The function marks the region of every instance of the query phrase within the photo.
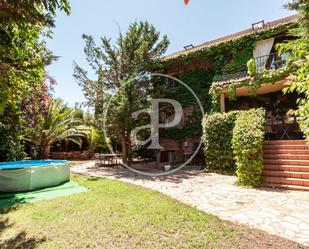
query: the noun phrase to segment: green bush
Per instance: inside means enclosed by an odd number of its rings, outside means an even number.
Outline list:
[[[238,182],[240,185],[256,187],[260,184],[262,180],[263,170],[263,147],[264,135],[265,109],[252,109],[247,111],[241,111],[239,116],[236,121],[233,133],[232,143],[233,151],[235,156],[237,169],[236,171]]]
[[[24,144],[22,138],[21,132],[17,129],[20,128],[20,127],[17,120],[14,125],[13,121],[6,116],[0,115],[0,162],[5,161],[12,161],[21,160],[25,156],[24,151]]]
[[[0,145],[0,162],[7,161],[14,161],[23,159],[24,155],[25,156],[24,152],[24,148],[23,143],[20,137],[15,137],[10,135],[4,134],[5,135],[1,136]],[[2,134],[1,130],[0,133],[1,134]]]
[[[231,143],[235,122],[239,114],[239,110],[226,113],[216,113],[205,116],[203,120],[203,138],[205,150],[205,154],[207,169],[211,171],[225,173],[235,173],[236,169],[234,157]]]
[[[91,125],[91,129],[88,138],[90,149],[93,153],[102,153],[108,151],[109,151],[106,142],[105,138],[102,132],[99,131],[96,127],[92,126]]]

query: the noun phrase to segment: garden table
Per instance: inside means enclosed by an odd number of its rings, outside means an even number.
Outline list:
[[[114,159],[116,159],[115,162],[116,165],[120,163],[120,159],[118,158],[122,155],[120,154],[102,154],[104,153],[100,154],[100,164],[104,166],[106,165],[113,165]],[[107,164],[106,163],[107,160]]]

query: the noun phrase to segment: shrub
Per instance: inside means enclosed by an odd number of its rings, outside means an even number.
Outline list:
[[[231,143],[235,122],[239,114],[238,110],[226,113],[216,113],[205,116],[203,120],[203,137],[205,149],[205,154],[207,169],[211,171],[219,172],[224,173],[235,173],[236,167]]]
[[[24,151],[24,147],[22,139],[21,131],[19,130],[20,126],[19,125],[19,121],[16,121],[14,125],[11,119],[3,115],[0,115],[0,162],[5,161],[13,161],[20,160],[25,156]]]
[[[108,151],[109,151],[105,138],[102,132],[99,131],[95,126],[91,126],[91,128],[88,138],[90,146],[90,150],[95,153],[102,153]]]
[[[233,133],[232,143],[233,151],[235,155],[237,169],[236,171],[238,182],[240,185],[256,187],[260,184],[262,180],[263,168],[263,147],[264,135],[265,109],[252,109],[247,111],[241,111],[235,125]]]
[[[24,147],[22,141],[20,137],[15,137],[10,135],[4,134],[4,136],[1,136],[0,145],[0,162],[5,161],[14,161],[23,159],[24,155],[25,157],[24,151]],[[2,133],[0,130],[0,134]]]

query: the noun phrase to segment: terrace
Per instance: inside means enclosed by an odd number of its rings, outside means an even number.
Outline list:
[[[255,61],[256,67],[256,71],[258,72],[262,72],[265,70],[276,70],[281,69],[285,67],[287,62],[287,57],[284,55],[280,55],[276,52],[268,55],[265,55],[253,58]],[[216,83],[217,84],[226,84],[231,83],[237,81],[245,80],[250,78],[247,68],[242,69],[244,70],[240,70],[236,72],[230,73],[223,73]]]

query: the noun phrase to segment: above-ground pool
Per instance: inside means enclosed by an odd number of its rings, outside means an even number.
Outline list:
[[[30,161],[21,161],[0,163],[0,192],[15,192],[28,191],[47,187],[56,186],[61,184],[70,180],[70,172],[69,163],[64,160],[32,160]]]

